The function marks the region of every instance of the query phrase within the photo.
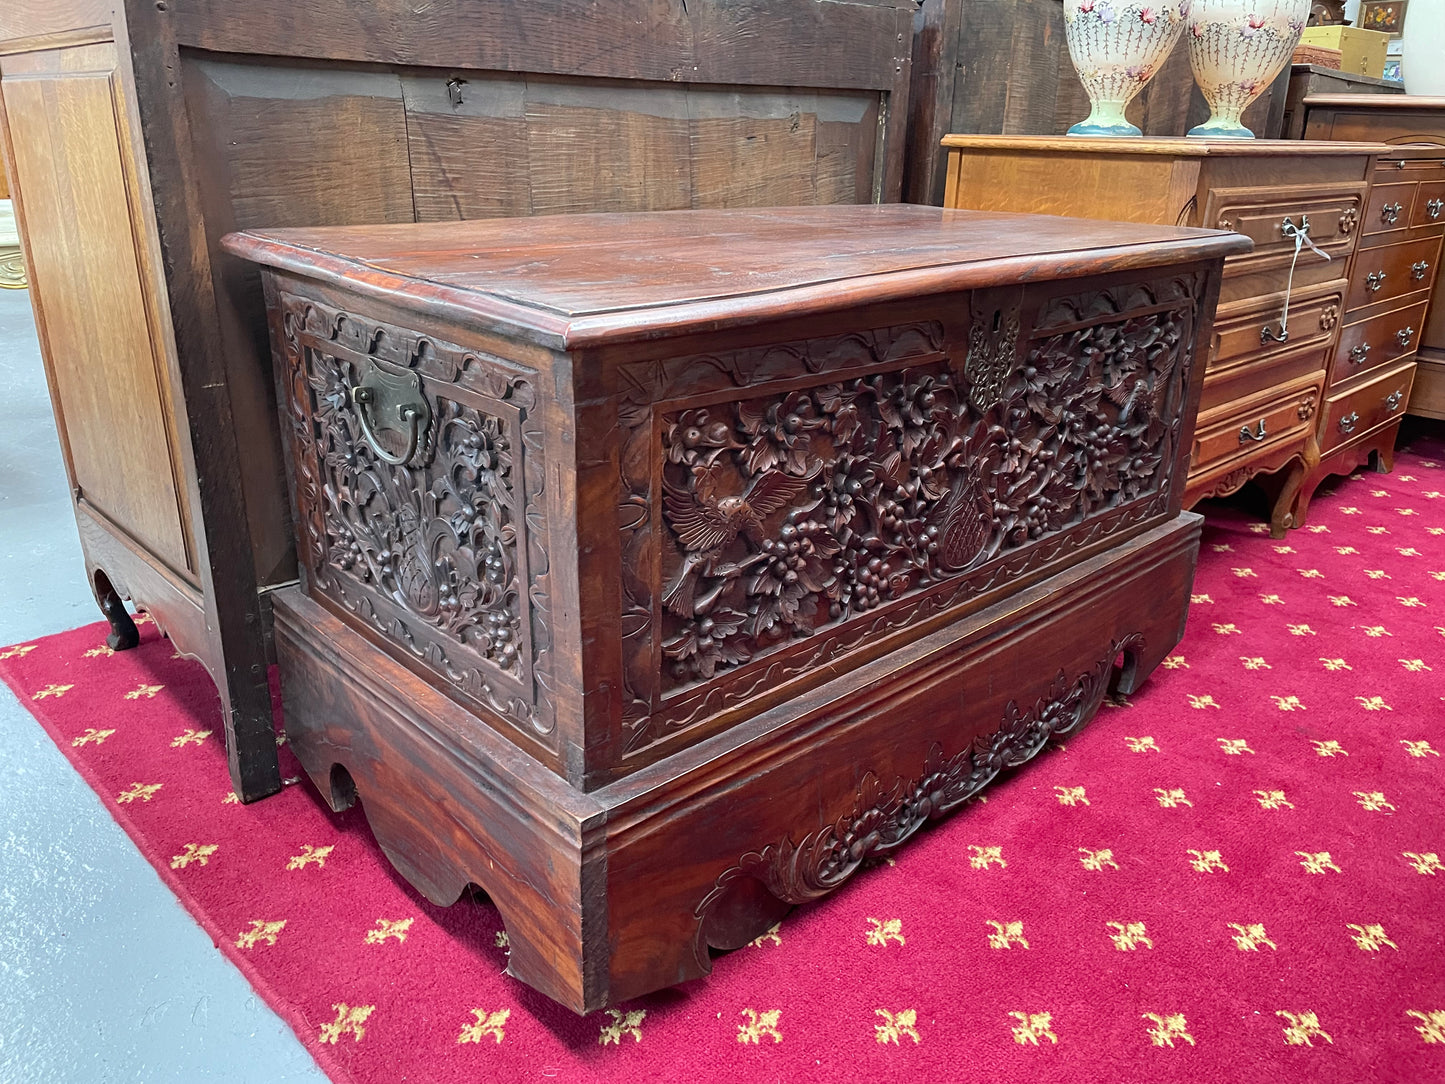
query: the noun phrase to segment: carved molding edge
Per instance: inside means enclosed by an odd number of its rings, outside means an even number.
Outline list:
[[[981,790],[1005,768],[1019,767],[1038,753],[1051,736],[1071,734],[1091,718],[1104,698],[1112,665],[1120,652],[1141,653],[1145,645],[1143,635],[1134,633],[1112,642],[1105,656],[1071,682],[1061,669],[1050,688],[1026,710],[1011,699],[1005,707],[1000,728],[989,735],[981,735],[953,757],[945,759],[942,747],[935,743],[926,757],[923,774],[910,782],[899,777],[887,791],[871,771],[863,776],[854,809],[838,821],[793,843],[791,836],[742,856],[738,863],[724,871],[696,910],[700,936],[709,912],[739,877],[753,876],[783,903],[799,904],[816,900],[846,883],[868,858],[884,855],[907,841],[928,821],[942,818]]]

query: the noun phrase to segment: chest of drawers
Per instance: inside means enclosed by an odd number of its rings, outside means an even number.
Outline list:
[[[1292,519],[1302,524],[1315,488],[1330,475],[1348,473],[1372,457],[1377,470],[1389,471],[1402,416],[1406,413],[1417,374],[1417,351],[1426,336],[1445,229],[1445,146],[1407,145],[1394,147],[1377,159],[1372,190],[1362,225],[1360,243],[1353,257],[1342,330],[1329,370],[1318,432],[1321,460],[1306,477],[1297,494]]]
[[[1132,690],[1179,639],[1189,596],[1200,520],[1181,509],[1184,476],[1222,260],[1246,244],[1228,233],[894,206],[576,217],[232,235],[227,249],[267,266],[265,284],[294,495],[302,585],[275,594],[276,636],[289,740],[313,781],[337,808],[358,797],[385,853],[434,902],[451,903],[471,881],[489,892],[509,929],[511,973],[582,1012],[706,973],[710,948],[739,947],[792,906],[823,894],[1062,732],[1084,724],[1110,686]]]
[[[1297,490],[1319,460],[1318,414],[1350,287],[1347,272],[1365,214],[1373,154],[1383,150],[1379,144],[1301,141],[1122,140],[950,135],[943,140],[951,155],[945,206],[986,210],[1022,211],[1231,229],[1251,238],[1255,247],[1226,261],[1184,502],[1231,493],[1256,476],[1273,500],[1271,527],[1277,537],[1290,527]],[[1306,231],[1313,246],[1295,246],[1299,231]]]
[[[1381,246],[1416,240],[1415,248],[1428,249],[1428,244],[1417,241],[1445,220],[1445,98],[1409,95],[1384,97],[1332,94],[1308,96],[1303,103],[1305,138],[1339,140],[1378,139],[1392,146],[1381,158],[1368,223],[1390,227],[1377,234]],[[1445,295],[1444,278],[1435,275],[1421,324],[1407,318],[1405,325],[1415,328],[1415,364],[1407,406],[1408,413],[1445,421]],[[1395,260],[1393,269],[1409,268],[1412,274],[1425,255],[1411,252],[1409,261]],[[1411,288],[1421,280],[1397,277],[1390,286]],[[1393,270],[1382,263],[1362,267],[1365,277],[1372,272]],[[1388,224],[1375,219],[1377,212],[1389,217]],[[1359,279],[1368,288],[1367,277]]]

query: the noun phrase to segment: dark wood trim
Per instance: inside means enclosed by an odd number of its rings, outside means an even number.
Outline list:
[[[908,36],[915,0],[850,0],[846,3],[818,3],[814,0],[767,0],[763,3],[686,5],[680,0],[529,0],[525,3],[442,0],[419,6],[408,0],[309,0],[304,5],[288,0],[191,0],[170,5],[157,21],[179,45],[218,52],[430,67],[438,65],[436,42],[448,41],[447,67],[573,76],[673,82],[894,90],[901,74],[906,95]],[[594,47],[579,57],[576,43],[588,39]]]
[[[262,614],[249,532],[236,528],[248,522],[241,480],[241,453],[232,419],[222,343],[220,339],[209,257],[191,173],[195,166],[179,77],[177,48],[165,19],[150,0],[126,0],[126,21],[116,37],[129,55],[155,210],[161,256],[195,466],[202,530],[196,538],[208,623],[214,646],[212,671],[222,699],[229,767],[235,792],[246,802],[277,792],[281,785],[275,745]]]

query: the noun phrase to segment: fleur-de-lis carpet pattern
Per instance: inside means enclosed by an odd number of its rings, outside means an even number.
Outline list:
[[[509,938],[484,898],[434,908],[392,872],[358,811],[328,813],[282,744],[284,792],[250,807],[229,793],[215,693],[199,665],[180,659],[147,621],[137,651],[103,652],[104,624],[0,650],[0,671],[187,907],[336,1080],[372,1084],[493,1080],[876,1080],[1445,1081],[1445,618],[1445,444],[1418,440],[1388,477],[1362,472],[1316,495],[1309,525],[1278,542],[1238,510],[1210,506],[1185,639],[1136,695],[1107,702],[1093,722],[822,902],[797,910],[746,947],[717,958],[711,977],[580,1019],[503,975]]]

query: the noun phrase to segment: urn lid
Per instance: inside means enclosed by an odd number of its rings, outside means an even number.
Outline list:
[[[466,321],[563,349],[663,336],[957,290],[1213,259],[1248,250],[1250,242],[1236,234],[1207,230],[905,205],[848,206],[598,214],[242,232],[224,238],[225,249],[254,262],[441,318]]]

